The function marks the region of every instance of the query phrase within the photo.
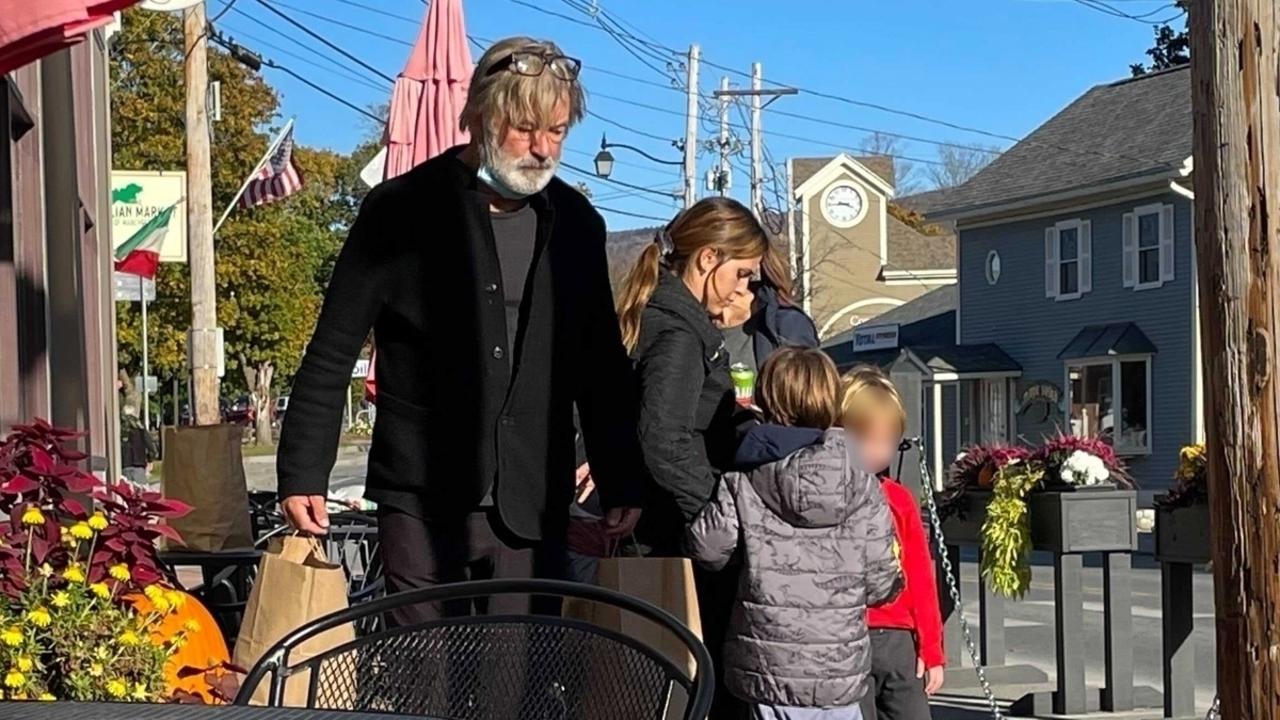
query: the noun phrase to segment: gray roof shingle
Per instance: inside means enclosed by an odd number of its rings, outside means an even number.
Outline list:
[[[965,184],[946,193],[944,208],[934,208],[934,212],[946,213],[991,206],[1124,179],[1176,171],[1192,153],[1192,127],[1190,69],[1184,66],[1094,87],[997,158]]]
[[[886,270],[895,271],[940,270],[955,269],[955,234],[927,235],[920,232],[890,214],[887,219],[887,246],[888,254]]]
[[[893,157],[880,155],[868,156],[860,156],[849,153],[851,157],[883,180],[891,186],[895,186],[895,163]],[[815,158],[792,158],[792,171],[796,188],[801,185],[833,160],[835,156]]]

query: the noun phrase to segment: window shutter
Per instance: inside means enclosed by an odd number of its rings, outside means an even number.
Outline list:
[[[1091,292],[1091,272],[1092,268],[1091,255],[1091,221],[1085,220],[1080,223],[1079,231],[1078,259],[1079,277],[1078,286],[1081,294]]]
[[[1045,293],[1047,298],[1056,298],[1059,293],[1059,271],[1058,267],[1059,245],[1058,231],[1056,227],[1048,227],[1045,232]]]
[[[1136,287],[1137,283],[1137,219],[1135,213],[1124,213],[1122,227],[1122,241],[1123,287],[1128,288]]]
[[[1174,281],[1175,277],[1174,228],[1174,205],[1165,205],[1161,208],[1159,224],[1159,255],[1160,277],[1162,282]]]

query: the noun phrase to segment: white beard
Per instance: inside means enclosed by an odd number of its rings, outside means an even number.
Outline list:
[[[492,176],[512,190],[526,196],[532,196],[542,191],[550,182],[555,175],[558,168],[558,159],[549,158],[541,162],[528,155],[514,158],[507,156],[503,151],[487,140],[481,144],[481,162]]]

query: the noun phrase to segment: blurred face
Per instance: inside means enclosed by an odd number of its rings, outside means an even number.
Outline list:
[[[511,189],[526,195],[534,195],[547,186],[556,173],[569,127],[570,113],[568,100],[558,102],[546,124],[528,121],[508,125],[498,138],[487,138],[483,145],[482,162],[493,176]]]
[[[750,302],[749,282],[758,274],[762,257],[739,259],[722,259],[717,251],[711,248],[703,248],[686,271],[685,281],[713,317],[720,317],[742,302]]]
[[[854,440],[864,464],[863,470],[872,473],[879,472],[890,466],[898,451],[898,447],[901,440],[901,431],[897,418],[887,415],[871,418],[864,418],[855,423],[851,423],[849,418],[845,418],[844,425]]]

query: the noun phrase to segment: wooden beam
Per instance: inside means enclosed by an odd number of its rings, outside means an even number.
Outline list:
[[[1205,376],[1216,380],[1206,384],[1206,420],[1217,636],[1217,683],[1221,704],[1220,717],[1235,720],[1269,720],[1280,717],[1280,421],[1280,380],[1277,376],[1276,339],[1280,329],[1280,248],[1274,246],[1280,238],[1280,102],[1277,92],[1278,28],[1279,0],[1195,0],[1191,5],[1191,27],[1194,140],[1195,229],[1201,308],[1202,348]]]

